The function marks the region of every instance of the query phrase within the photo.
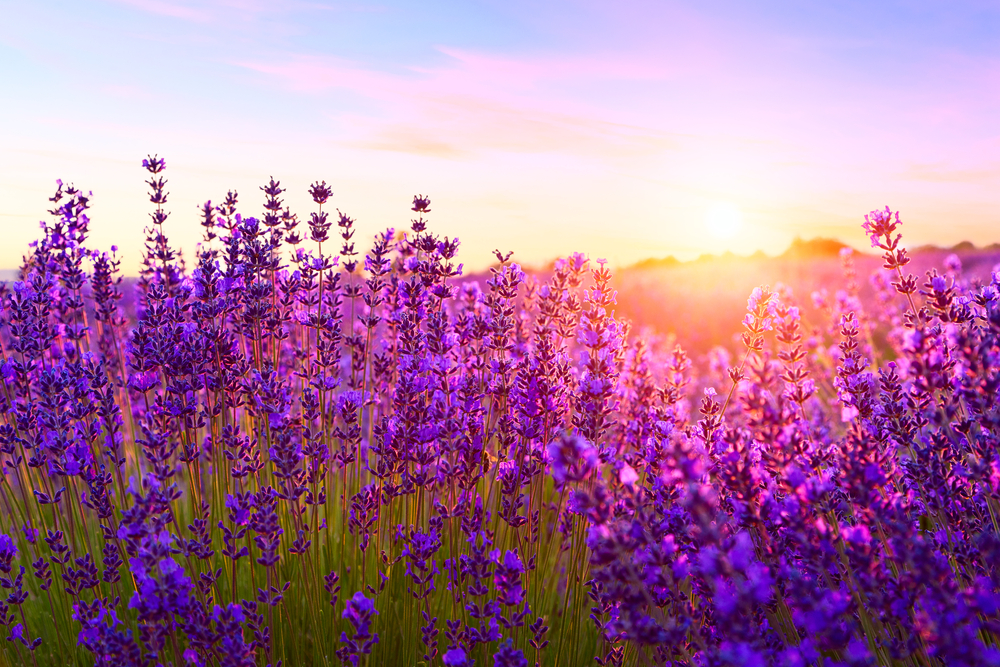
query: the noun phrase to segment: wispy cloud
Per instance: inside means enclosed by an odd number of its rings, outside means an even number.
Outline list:
[[[460,159],[469,157],[470,153],[456,144],[430,137],[424,128],[412,126],[397,125],[391,127],[383,128],[370,138],[353,141],[342,141],[342,145],[355,148],[404,153],[420,156],[449,159]]]
[[[218,23],[236,18],[244,20],[295,14],[299,12],[345,12],[378,13],[385,11],[383,6],[374,4],[315,2],[303,0],[284,0],[277,2],[266,0],[202,0],[197,2],[181,0],[111,0],[118,4],[126,5],[151,14],[179,19],[200,24]]]
[[[189,4],[167,0],[117,0],[115,1],[149,13],[201,23],[208,23],[212,17],[212,13],[206,10],[203,5]]]
[[[660,61],[620,52],[592,53],[580,55],[545,55],[518,57],[489,54],[439,45],[436,50],[452,59],[445,68],[413,68],[418,71],[434,75],[445,81],[460,81],[464,83],[487,82],[513,88],[526,88],[547,82],[575,82],[582,81],[593,83],[608,80],[662,80],[681,71],[680,67],[672,67]]]
[[[611,123],[528,110],[502,109],[468,100],[449,100],[450,109],[439,109],[422,122],[393,122],[377,124],[367,121],[358,124],[368,127],[367,138],[340,142],[348,146],[452,158],[468,157],[477,152],[492,151],[515,153],[551,153],[602,158],[620,158],[657,154],[677,147],[676,142],[664,134],[649,130],[631,130]],[[457,111],[479,108],[483,111],[472,120]]]
[[[677,135],[652,128],[609,120],[599,107],[536,92],[547,82],[599,78],[662,78],[667,73],[652,65],[595,58],[532,58],[494,57],[440,47],[450,59],[447,65],[432,68],[410,67],[396,73],[365,69],[348,61],[290,54],[277,63],[239,62],[240,66],[274,77],[293,90],[316,94],[332,90],[345,90],[382,105],[377,117],[340,116],[340,120],[351,124],[352,135],[362,137],[343,142],[350,146],[458,159],[480,149],[522,153],[553,152],[604,157],[650,155],[677,147]]]
[[[939,183],[961,183],[977,185],[991,183],[1000,184],[1000,164],[977,168],[963,169],[951,167],[940,163],[933,164],[913,164],[903,173],[903,177],[910,180]]]

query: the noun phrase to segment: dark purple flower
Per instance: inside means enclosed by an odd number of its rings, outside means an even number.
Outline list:
[[[472,667],[473,661],[469,658],[464,650],[456,647],[445,652],[442,656],[442,662],[447,667]]]
[[[348,620],[354,628],[356,639],[367,639],[372,636],[370,629],[370,624],[373,616],[378,614],[373,602],[358,590],[352,597],[348,599],[342,617]]]
[[[509,639],[501,644],[498,651],[493,655],[494,663],[494,667],[528,667],[529,663],[521,650],[514,647]]]

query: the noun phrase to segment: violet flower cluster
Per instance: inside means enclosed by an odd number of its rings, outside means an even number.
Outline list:
[[[862,302],[851,255],[843,256],[846,288],[827,309],[830,322],[806,322],[789,287],[752,291],[737,350],[717,351],[703,365],[657,334],[636,332],[615,314],[616,295],[608,268],[577,253],[532,276],[500,252],[487,280],[464,279],[457,242],[429,231],[430,198],[414,196],[409,230],[386,229],[363,252],[351,217],[331,207],[335,193],[324,181],[309,187],[315,208],[303,221],[285,205],[279,180],[262,186],[262,213],[244,217],[236,191],[201,207],[202,242],[188,261],[169,244],[165,160],[145,159],[152,210],[139,280],[124,281],[116,248],[99,252],[88,247],[90,193],[60,182],[41,238],[27,251],[18,281],[0,288],[0,584],[1,664],[142,666],[395,665],[526,667],[530,665],[833,666],[1000,665],[1000,271],[987,280],[966,277],[956,257],[922,281],[906,274],[897,213],[874,210],[863,225],[885,260],[873,303]]]

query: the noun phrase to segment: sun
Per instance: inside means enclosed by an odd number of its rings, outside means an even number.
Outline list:
[[[705,223],[709,233],[716,238],[725,239],[731,238],[739,232],[743,225],[743,217],[741,211],[733,204],[720,202],[712,205],[708,210],[705,217]]]

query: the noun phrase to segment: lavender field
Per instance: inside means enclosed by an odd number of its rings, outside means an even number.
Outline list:
[[[145,159],[152,211],[141,278],[124,282],[115,249],[88,246],[88,193],[60,182],[41,238],[26,251],[20,274],[0,290],[3,393],[0,399],[0,622],[4,627],[0,664],[131,666],[400,665],[501,667],[611,665],[791,667],[1000,665],[1000,275],[993,256],[921,255],[913,264],[904,248],[905,216],[886,208],[859,215],[875,255],[844,252],[796,274],[781,263],[632,268],[615,277],[602,260],[571,254],[544,272],[525,272],[505,249],[484,281],[461,275],[457,241],[434,230],[429,197],[417,195],[402,227],[362,240],[324,181],[312,185],[313,212],[286,209],[280,182],[203,206],[203,244],[183,261],[171,246],[163,159]],[[679,289],[684,274],[704,292]]]

